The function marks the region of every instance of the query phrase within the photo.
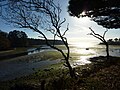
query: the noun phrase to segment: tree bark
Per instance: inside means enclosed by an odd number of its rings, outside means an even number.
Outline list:
[[[77,77],[75,73],[75,69],[71,67],[73,66],[70,65],[69,59],[66,58],[66,62],[67,66],[69,69],[69,71],[71,78],[75,78],[76,80]]]
[[[109,54],[109,46],[107,42],[105,42],[106,48],[107,58],[108,60],[110,55]]]
[[[106,46],[106,52],[107,56],[106,54],[107,59],[109,59],[109,55],[110,57],[109,52],[109,47],[108,43],[105,39],[106,32],[109,30],[107,30],[105,31],[103,35],[103,36],[94,32],[90,27],[89,29],[93,32],[89,34],[93,36],[96,38],[97,38],[103,42]]]

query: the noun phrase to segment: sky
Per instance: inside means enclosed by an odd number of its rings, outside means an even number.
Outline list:
[[[103,35],[103,34],[106,29],[99,25],[93,21],[89,20],[91,19],[87,17],[81,18],[80,18],[69,16],[68,12],[67,11],[68,1],[70,0],[58,0],[59,4],[60,3],[62,10],[61,16],[62,18],[66,18],[66,24],[63,25],[62,29],[65,29],[67,24],[69,23],[69,29],[66,34],[66,36],[68,40],[69,43],[78,43],[78,44],[82,42],[83,43],[99,43],[100,41],[92,36],[86,34],[90,33],[89,27],[90,27],[97,33]],[[0,19],[0,30],[7,32],[15,30],[23,30],[28,36],[30,38],[40,38],[38,37],[39,35],[39,34],[35,32],[34,32],[31,30],[22,29],[16,28],[11,25],[6,24],[6,22],[5,21]],[[120,38],[120,29],[112,29],[108,31],[106,35],[106,39],[115,38]],[[49,33],[48,36],[49,37],[50,37]]]

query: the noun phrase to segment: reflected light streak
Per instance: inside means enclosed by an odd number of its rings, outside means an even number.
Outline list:
[[[94,44],[93,43],[85,42],[81,42],[79,43],[74,43],[74,46],[77,48],[89,48],[94,46]]]

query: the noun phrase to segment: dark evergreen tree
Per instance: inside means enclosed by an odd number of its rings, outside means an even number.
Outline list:
[[[71,16],[83,17],[87,16],[91,18],[94,21],[98,23],[98,25],[102,25],[104,27],[109,29],[110,28],[120,28],[120,0],[69,0],[69,2],[68,11]],[[84,12],[84,15],[80,13]]]
[[[79,18],[80,17],[87,17],[85,16],[92,18],[90,19],[94,21],[97,22],[98,25],[101,25],[107,29],[111,29],[113,28],[117,29],[120,28],[120,0],[69,0],[69,2],[68,11],[71,16],[75,16]],[[106,46],[106,49],[107,57],[109,57],[109,46],[107,41],[106,41],[104,36],[105,36],[106,31],[105,31],[103,36],[99,35],[101,34],[96,34],[92,28],[90,28],[91,31],[93,36],[96,38],[97,38],[103,42]],[[84,15],[83,13],[84,11]]]
[[[10,42],[7,37],[9,35],[7,33],[0,30],[0,50],[5,50],[10,48]]]
[[[27,36],[25,32],[21,31],[13,30],[15,31],[10,31],[8,35],[8,38],[11,42],[12,47],[23,47],[27,45]]]

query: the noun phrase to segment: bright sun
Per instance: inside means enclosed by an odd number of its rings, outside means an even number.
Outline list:
[[[84,10],[80,15],[84,16],[85,15],[86,15]]]

